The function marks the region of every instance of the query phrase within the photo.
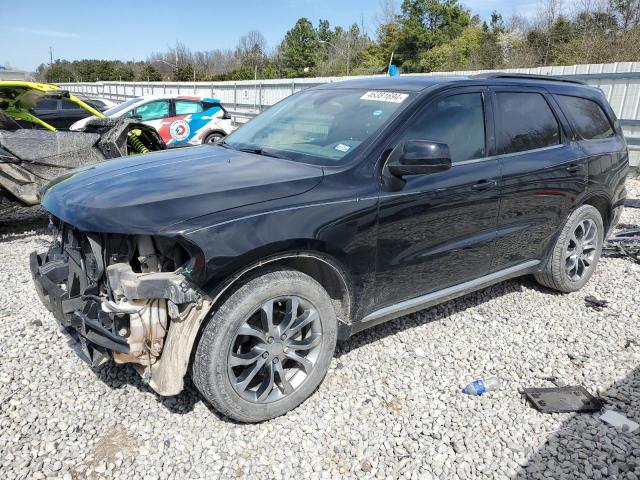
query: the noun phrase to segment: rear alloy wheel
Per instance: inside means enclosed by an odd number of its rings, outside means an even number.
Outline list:
[[[205,327],[196,350],[193,368],[194,383],[214,408],[226,416],[242,422],[259,422],[281,415],[298,406],[315,390],[325,376],[335,348],[337,332],[337,321],[330,298],[320,284],[310,277],[298,271],[276,270],[252,278],[227,298]]]
[[[599,212],[595,207],[588,205],[582,205],[571,214],[559,236],[543,271],[535,274],[536,280],[543,285],[564,292],[574,292],[583,287],[592,275],[600,256],[604,239],[604,228],[602,218]]]
[[[578,281],[589,272],[590,268],[594,263],[597,251],[598,241],[597,236],[598,232],[596,224],[592,219],[587,218],[577,224],[573,232],[565,249],[565,270],[568,277],[574,282]]]

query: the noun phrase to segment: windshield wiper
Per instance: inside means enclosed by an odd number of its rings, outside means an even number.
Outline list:
[[[254,148],[238,148],[237,150],[247,153],[251,153],[259,155],[264,156],[282,159],[290,159],[287,157],[267,149],[256,147]]]

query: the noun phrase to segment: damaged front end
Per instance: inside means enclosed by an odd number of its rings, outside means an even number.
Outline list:
[[[195,337],[211,306],[211,300],[198,287],[204,273],[204,261],[200,250],[185,241],[161,236],[104,234],[82,232],[53,218],[51,226],[56,235],[56,240],[46,253],[32,252],[30,259],[31,272],[41,299],[70,337],[70,343],[81,358],[95,368],[111,358],[118,363],[132,363],[151,387],[162,395],[175,395],[181,391]]]

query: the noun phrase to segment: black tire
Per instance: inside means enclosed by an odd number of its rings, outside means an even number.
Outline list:
[[[195,353],[192,374],[195,385],[211,405],[222,414],[239,422],[260,422],[280,416],[297,407],[309,397],[324,379],[335,350],[337,334],[337,319],[330,298],[321,285],[312,278],[298,271],[286,270],[275,270],[251,278],[228,297],[223,302],[204,328]],[[234,389],[229,361],[239,338],[246,338],[237,335],[241,326],[246,326],[247,319],[259,312],[264,303],[288,296],[295,297],[312,306],[317,315],[314,324],[321,326],[320,340],[314,348],[316,353],[313,367],[300,384],[282,398],[270,401],[255,402],[246,399]],[[274,385],[277,395],[281,394],[279,385]],[[283,368],[288,360],[281,356]],[[265,364],[270,369],[275,367],[265,360]]]
[[[216,144],[226,136],[222,133],[216,132],[208,134],[205,138],[204,138],[202,143],[205,144]]]
[[[579,290],[587,283],[594,271],[601,254],[604,237],[604,224],[600,213],[595,207],[588,205],[582,205],[570,215],[556,242],[543,270],[533,275],[537,282],[545,286],[558,291],[567,293]],[[579,278],[572,278],[567,270],[569,248],[573,244],[572,236],[578,227],[585,221],[592,222],[596,229],[595,236],[595,246],[592,259],[589,263],[588,268],[584,268]]]

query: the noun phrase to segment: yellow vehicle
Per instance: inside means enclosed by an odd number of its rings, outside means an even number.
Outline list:
[[[110,119],[77,97],[54,85],[20,81],[0,81],[0,208],[6,203],[16,203],[33,206],[39,202],[38,191],[57,176],[66,174],[74,168],[123,156],[165,149],[166,145],[153,127],[141,123],[133,119],[120,118]],[[44,96],[67,99],[96,117],[89,121],[81,131],[60,131],[36,116],[33,109],[36,103]]]
[[[25,121],[51,131],[57,131],[54,127],[37,117],[32,112],[36,104],[42,97],[63,98],[77,105],[91,114],[99,118],[106,118],[103,114],[77,97],[55,85],[21,81],[0,81],[0,108],[6,113],[17,120]]]

